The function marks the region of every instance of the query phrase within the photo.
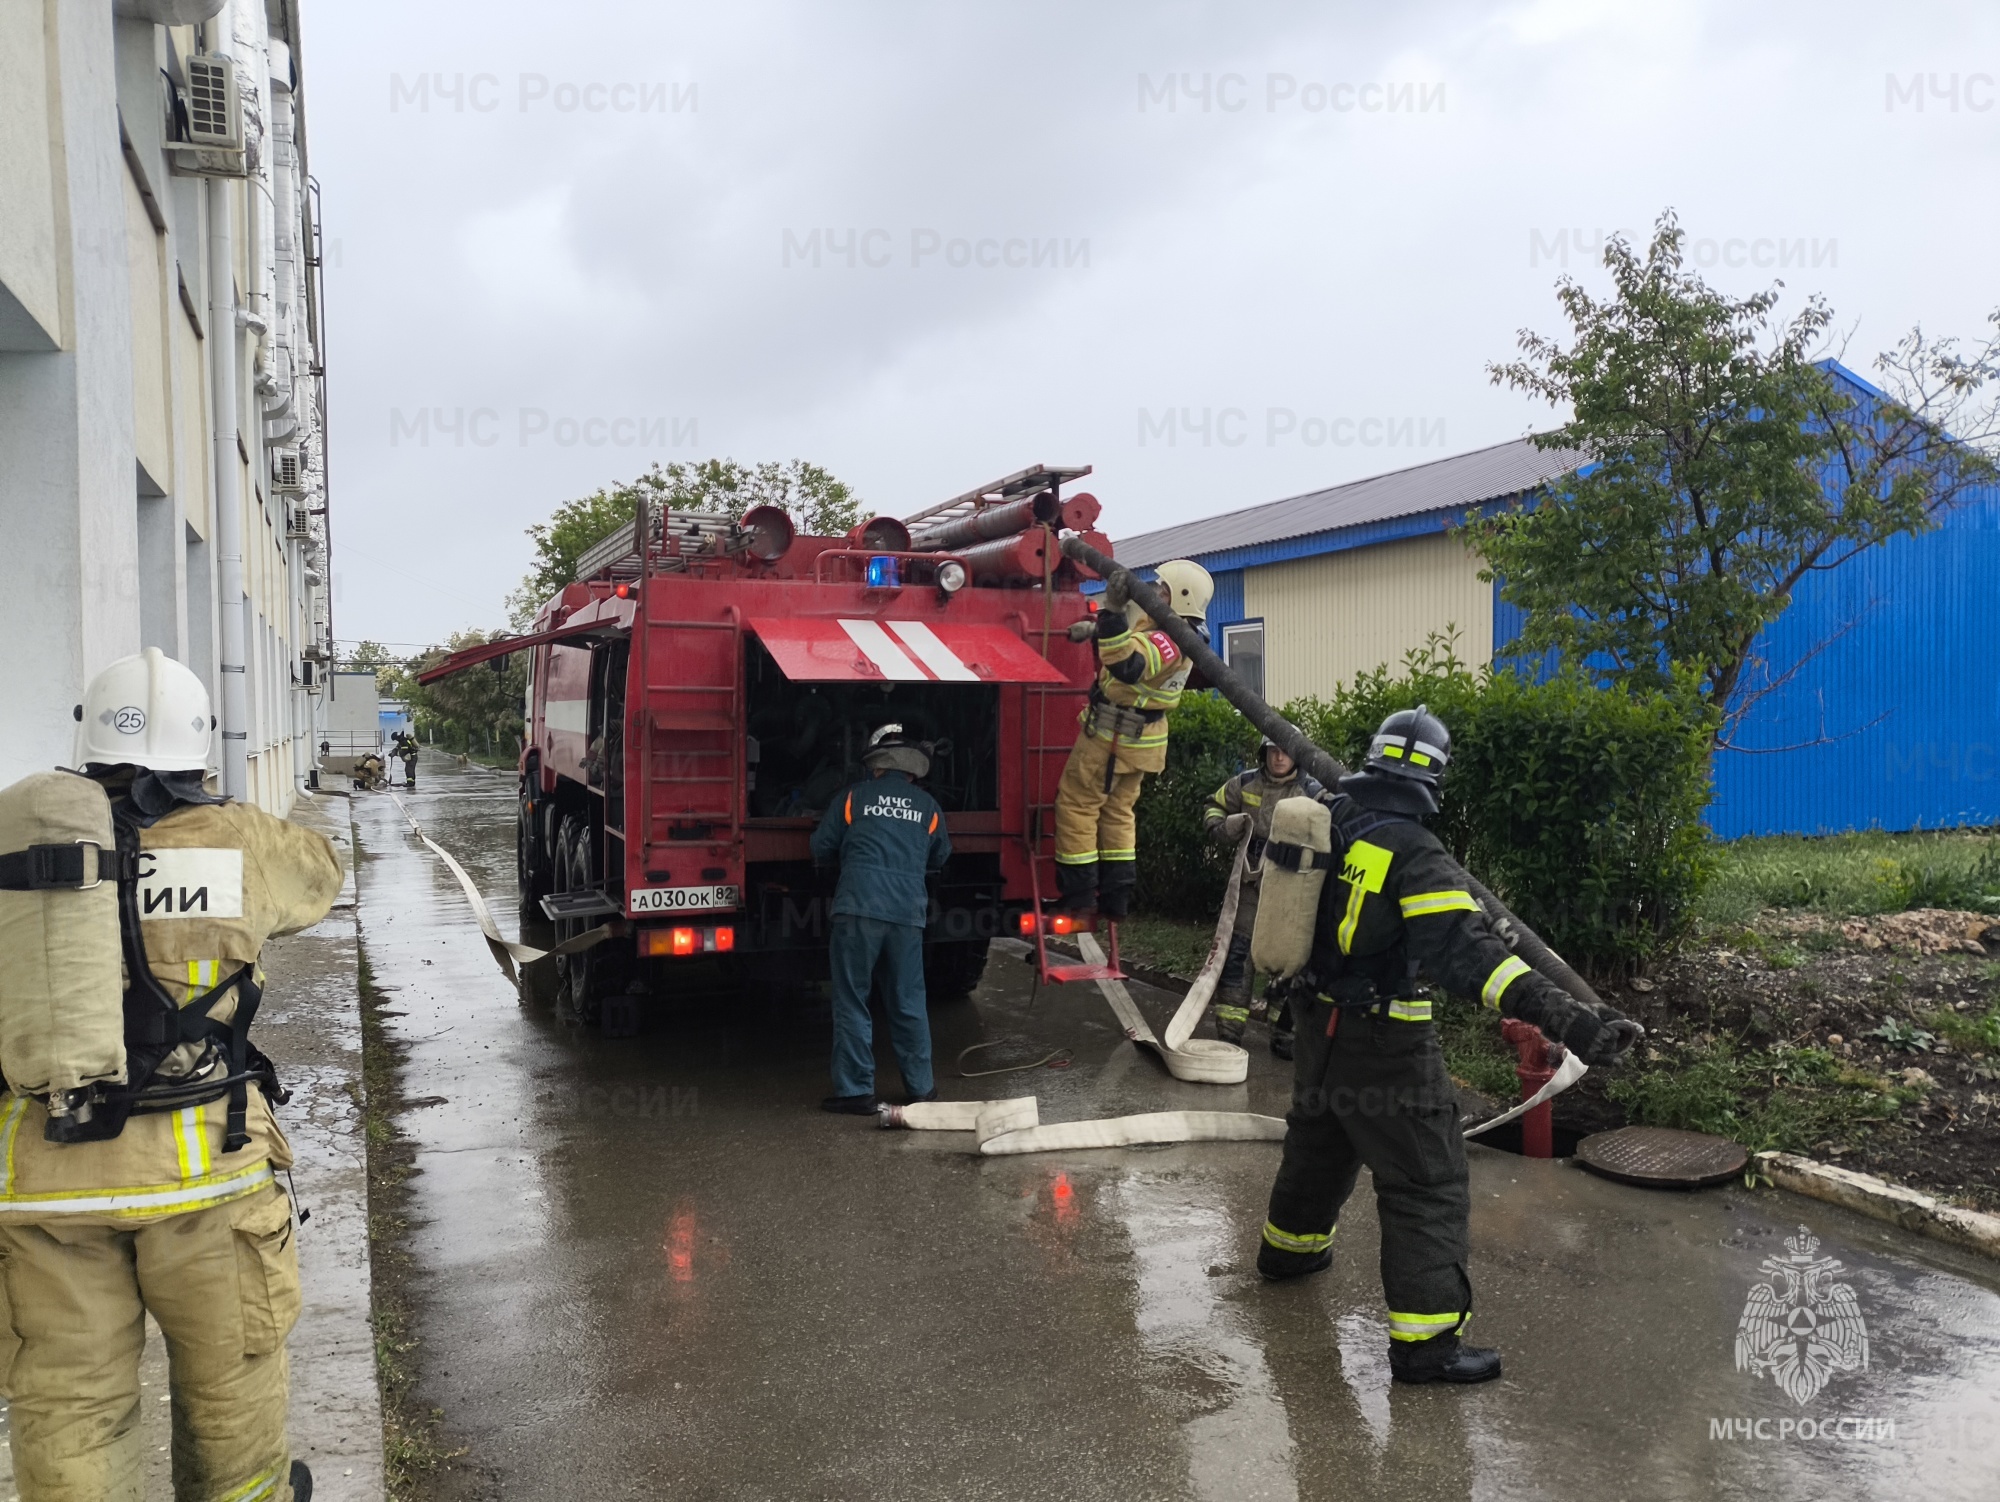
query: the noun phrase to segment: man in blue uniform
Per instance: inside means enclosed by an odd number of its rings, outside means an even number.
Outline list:
[[[926,747],[905,737],[902,725],[888,723],[873,733],[862,759],[871,777],[850,787],[828,809],[810,842],[817,864],[839,863],[840,873],[832,910],[831,948],[834,1030],[832,1069],[834,1093],[822,1101],[823,1110],[849,1114],[874,1114],[876,1104],[870,996],[878,966],[883,973],[891,1039],[908,1094],[916,1101],[935,1099],[922,946],[929,905],[926,876],[946,864],[951,847],[938,803],[914,782],[929,772]]]

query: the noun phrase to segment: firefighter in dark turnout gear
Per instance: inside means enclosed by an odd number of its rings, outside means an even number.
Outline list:
[[[406,788],[414,789],[416,785],[415,778],[419,753],[419,744],[413,734],[397,730],[392,738],[392,754],[402,761]]]
[[[1509,950],[1469,892],[1466,874],[1420,821],[1437,811],[1437,786],[1450,754],[1444,725],[1421,707],[1385,719],[1363,766],[1329,795],[1336,865],[1322,892],[1310,964],[1297,980],[1297,1057],[1288,1131],[1258,1258],[1259,1273],[1275,1281],[1328,1267],[1337,1214],[1366,1164],[1376,1191],[1393,1377],[1404,1382],[1478,1382],[1500,1375],[1500,1355],[1460,1343],[1472,1302],[1468,1272],[1468,1174],[1455,1097],[1417,976],[1533,1024],[1593,1066],[1617,1062],[1640,1030],[1609,1007],[1598,1012],[1574,1000]]]
[[[1235,922],[1219,980],[1213,1012],[1218,1039],[1240,1043],[1248,1020],[1255,1014],[1251,996],[1253,978],[1250,952],[1257,911],[1264,853],[1274,807],[1281,800],[1295,796],[1316,798],[1324,791],[1316,779],[1303,773],[1283,749],[1266,737],[1260,746],[1257,765],[1228,779],[1216,790],[1204,812],[1204,829],[1210,838],[1233,848],[1247,831],[1250,835]],[[1289,1009],[1282,1002],[1271,1018],[1271,1047],[1282,1058],[1293,1056]]]
[[[832,908],[831,953],[835,1028],[832,1067],[834,1094],[822,1101],[823,1108],[841,1114],[872,1114],[875,1109],[873,1036],[869,1005],[875,974],[882,973],[891,1040],[907,1091],[916,1100],[935,1099],[923,959],[923,935],[929,916],[928,873],[942,869],[952,849],[938,803],[913,780],[929,773],[928,747],[904,737],[902,725],[890,724],[875,731],[862,757],[871,777],[851,787],[830,805],[810,842],[815,861],[824,865],[837,860],[841,871]]]

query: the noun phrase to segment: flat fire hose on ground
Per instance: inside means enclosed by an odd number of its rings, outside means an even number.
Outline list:
[[[502,970],[518,990],[521,982],[515,965],[525,967],[562,955],[574,954],[590,948],[615,935],[612,925],[603,925],[576,936],[547,951],[506,939],[498,928],[483,897],[466,871],[450,853],[428,837],[410,811],[392,791],[389,796],[402,813],[421,842],[437,855],[458,881],[491,952]]]
[[[1234,927],[1247,855],[1248,835],[1239,843],[1208,958],[1167,1027],[1164,1039],[1155,1033],[1120,980],[1102,979],[1095,982],[1130,1041],[1156,1055],[1175,1079],[1198,1083],[1241,1084],[1248,1076],[1248,1052],[1240,1046],[1218,1040],[1195,1039],[1190,1036],[1204,1014],[1216,988]],[[1078,933],[1078,947],[1089,964],[1104,965],[1107,959],[1092,933]]]
[[[1076,1122],[1040,1124],[1036,1097],[1030,1096],[990,1102],[933,1102],[881,1107],[879,1120],[882,1127],[932,1131],[972,1131],[980,1155],[1010,1155],[1055,1150],[1091,1149],[1199,1141],[1282,1141],[1287,1127],[1280,1118],[1249,1113],[1204,1111],[1171,1111]]]

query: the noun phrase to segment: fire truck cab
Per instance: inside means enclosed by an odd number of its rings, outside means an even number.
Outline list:
[[[530,654],[526,738],[519,765],[518,872],[524,920],[547,920],[559,941],[611,923],[615,936],[558,962],[564,1003],[612,1032],[636,1025],[637,1002],[675,981],[789,989],[824,979],[834,871],[815,868],[807,841],[823,811],[865,773],[858,756],[874,729],[893,720],[933,747],[927,788],[945,810],[954,853],[934,885],[924,951],[932,997],[960,996],[978,983],[992,937],[1015,930],[1053,885],[1053,796],[1095,668],[1091,645],[1068,640],[1068,627],[1089,614],[1080,572],[1058,550],[1062,530],[1082,531],[1104,552],[1094,497],[1060,493],[1088,469],[1034,466],[903,520],[876,516],[843,537],[798,536],[784,511],[762,506],[741,517],[685,512],[642,514],[582,557],[575,580],[545,604],[529,634],[454,655],[426,678],[520,650]]]

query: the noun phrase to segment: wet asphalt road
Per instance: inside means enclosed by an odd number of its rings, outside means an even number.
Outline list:
[[[828,1029],[823,1006],[673,997],[641,1038],[608,1042],[514,997],[445,869],[416,842],[387,796],[356,796],[362,941],[409,1050],[404,1127],[418,1145],[413,1247],[420,1269],[422,1392],[506,1497],[1278,1499],[1305,1498],[1996,1498],[2000,1482],[2000,1268],[1807,1200],[1731,1188],[1688,1197],[1614,1186],[1572,1167],[1473,1149],[1475,1338],[1505,1351],[1505,1379],[1463,1391],[1390,1385],[1367,1179],[1343,1219],[1335,1271],[1300,1285],[1263,1286],[1252,1268],[1276,1148],[1236,1143],[979,1159],[958,1133],[891,1133],[821,1113]],[[1032,1003],[1024,965],[997,952],[978,994],[934,1012],[940,1079],[948,1099],[1037,1093],[1045,1121],[1190,1106],[1283,1112],[1283,1067],[1259,1051],[1245,1087],[1180,1085],[1122,1041],[1093,988],[1070,986]],[[1869,1331],[1868,1368],[1837,1375],[1804,1406],[1734,1364],[1733,1346],[1746,1295],[1801,1223],[1843,1264]],[[429,763],[410,807],[507,915],[513,911],[511,779]],[[1075,1067],[973,1081],[953,1078],[957,1050],[987,1037],[1074,1048]],[[1141,1005],[1163,1023],[1173,999],[1135,986]]]

